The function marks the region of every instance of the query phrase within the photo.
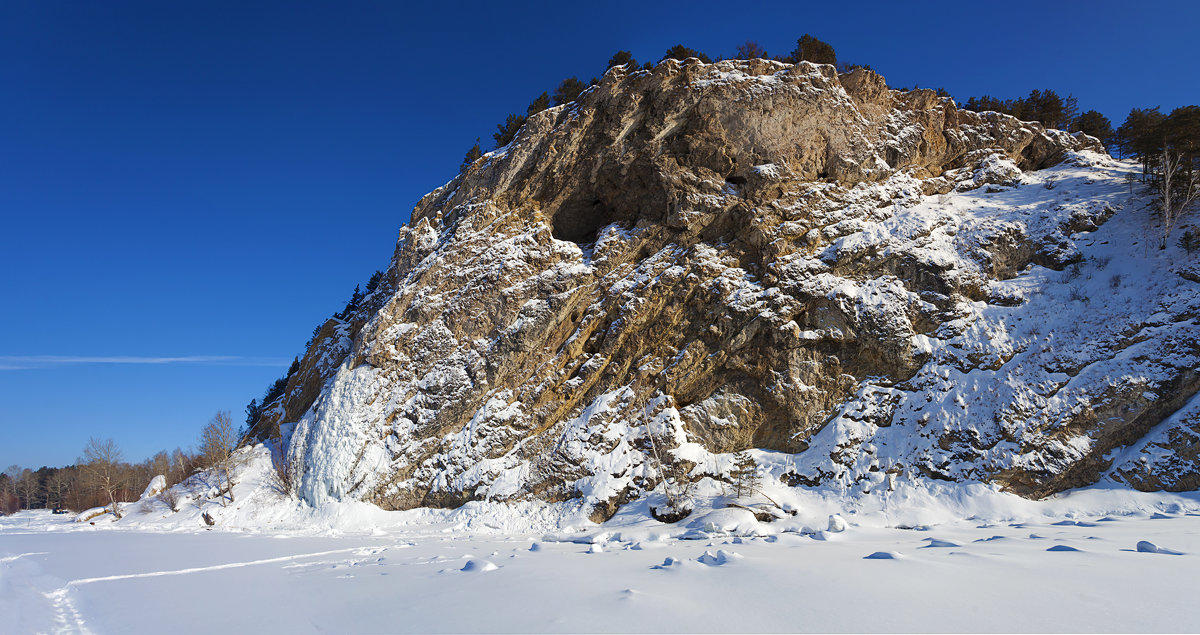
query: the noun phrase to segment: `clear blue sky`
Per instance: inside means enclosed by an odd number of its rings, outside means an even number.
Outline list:
[[[1076,96],[1082,109],[1098,109],[1118,123],[1133,105],[1173,107],[1200,101],[1194,58],[1200,2],[1068,2],[572,3],[231,2],[7,1],[0,4],[0,448],[0,467],[72,463],[89,436],[113,437],[131,460],[193,442],[199,429],[218,409],[231,410],[240,422],[244,405],[283,372],[316,326],[344,304],[352,289],[389,261],[397,231],[420,196],[449,179],[476,136],[489,143],[494,125],[567,76],[597,76],[613,52],[628,48],[638,60],[658,59],[674,43],[729,57],[738,43],[754,39],[773,54],[786,54],[806,31],[832,43],[841,60],[870,64],[896,86],[944,87],[959,98],[986,93],[1009,98],[1047,87]]]

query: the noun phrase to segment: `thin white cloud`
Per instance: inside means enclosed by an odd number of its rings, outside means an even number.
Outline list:
[[[197,364],[235,366],[286,366],[289,361],[281,359],[231,356],[84,356],[39,355],[35,356],[0,356],[0,370],[25,370],[67,365],[92,364],[125,364],[148,365],[183,364]]]

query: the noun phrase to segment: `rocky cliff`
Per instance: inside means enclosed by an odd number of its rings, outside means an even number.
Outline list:
[[[1200,275],[1181,252],[1153,249],[1147,196],[1123,180],[1127,167],[1106,157],[1096,141],[993,113],[968,112],[927,90],[895,91],[870,70],[838,75],[831,66],[754,61],[666,61],[647,72],[614,68],[575,102],[533,115],[510,145],[491,153],[421,200],[401,234],[384,282],[349,319],[328,322],[257,427],[260,434],[284,434],[301,495],[312,503],[351,496],[391,508],[454,506],[473,499],[576,500],[593,508],[597,521],[671,477],[677,482],[724,476],[732,452],[749,446],[769,452],[770,476],[794,485],[861,491],[894,486],[896,479],[981,480],[1033,498],[1108,478],[1143,488],[1191,489],[1199,485],[1200,400],[1191,398],[1200,388]]]

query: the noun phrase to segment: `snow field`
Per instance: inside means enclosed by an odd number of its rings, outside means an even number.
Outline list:
[[[844,532],[790,533],[756,537],[714,533],[693,541],[645,532],[641,538],[579,532],[578,542],[499,534],[445,534],[433,528],[417,538],[391,530],[381,536],[367,530],[335,537],[203,531],[161,533],[117,530],[62,530],[62,517],[28,511],[0,521],[0,607],[2,632],[158,633],[169,623],[172,632],[520,632],[1071,631],[1196,631],[1200,618],[1192,597],[1200,547],[1200,513],[1138,514],[1082,520],[1003,523],[962,521],[912,529],[863,526],[849,518]],[[1142,541],[1182,554],[1148,552]],[[877,553],[892,554],[890,559],[871,559]]]

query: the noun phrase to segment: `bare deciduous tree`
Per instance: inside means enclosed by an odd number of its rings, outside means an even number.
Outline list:
[[[746,60],[760,58],[768,58],[767,52],[755,41],[748,40],[737,46],[735,57],[737,59]]]
[[[692,493],[693,484],[688,473],[687,467],[675,461],[665,462],[662,457],[666,452],[666,448],[660,451],[654,428],[655,419],[650,412],[648,405],[643,398],[634,401],[635,410],[644,422],[651,451],[649,459],[663,487],[668,509],[662,510],[651,509],[652,515],[663,522],[675,522],[689,515],[693,508]],[[663,430],[664,441],[670,440],[670,428]]]
[[[181,482],[188,477],[192,469],[193,460],[181,448],[176,448],[171,455],[168,479],[169,483],[177,483]]]
[[[233,466],[233,454],[238,438],[228,411],[219,411],[202,430],[199,445],[199,450],[207,468],[216,475],[221,493],[221,504],[225,505],[233,500],[231,473]]]
[[[64,502],[64,498],[73,486],[73,473],[65,469],[59,469],[50,478],[47,484],[47,506],[56,509],[65,507]]]
[[[32,509],[38,496],[41,491],[41,484],[36,474],[31,470],[27,468],[21,471],[17,486],[25,509]]]
[[[117,519],[122,517],[115,495],[124,485],[127,478],[127,472],[122,465],[122,453],[112,439],[101,440],[93,437],[89,439],[79,463],[88,482],[92,489],[105,495],[110,503],[112,512]]]
[[[1163,150],[1161,157],[1161,173],[1158,183],[1159,205],[1162,218],[1162,241],[1159,249],[1165,249],[1171,232],[1188,207],[1200,197],[1200,173],[1186,168],[1190,166],[1183,153],[1167,145]]]

